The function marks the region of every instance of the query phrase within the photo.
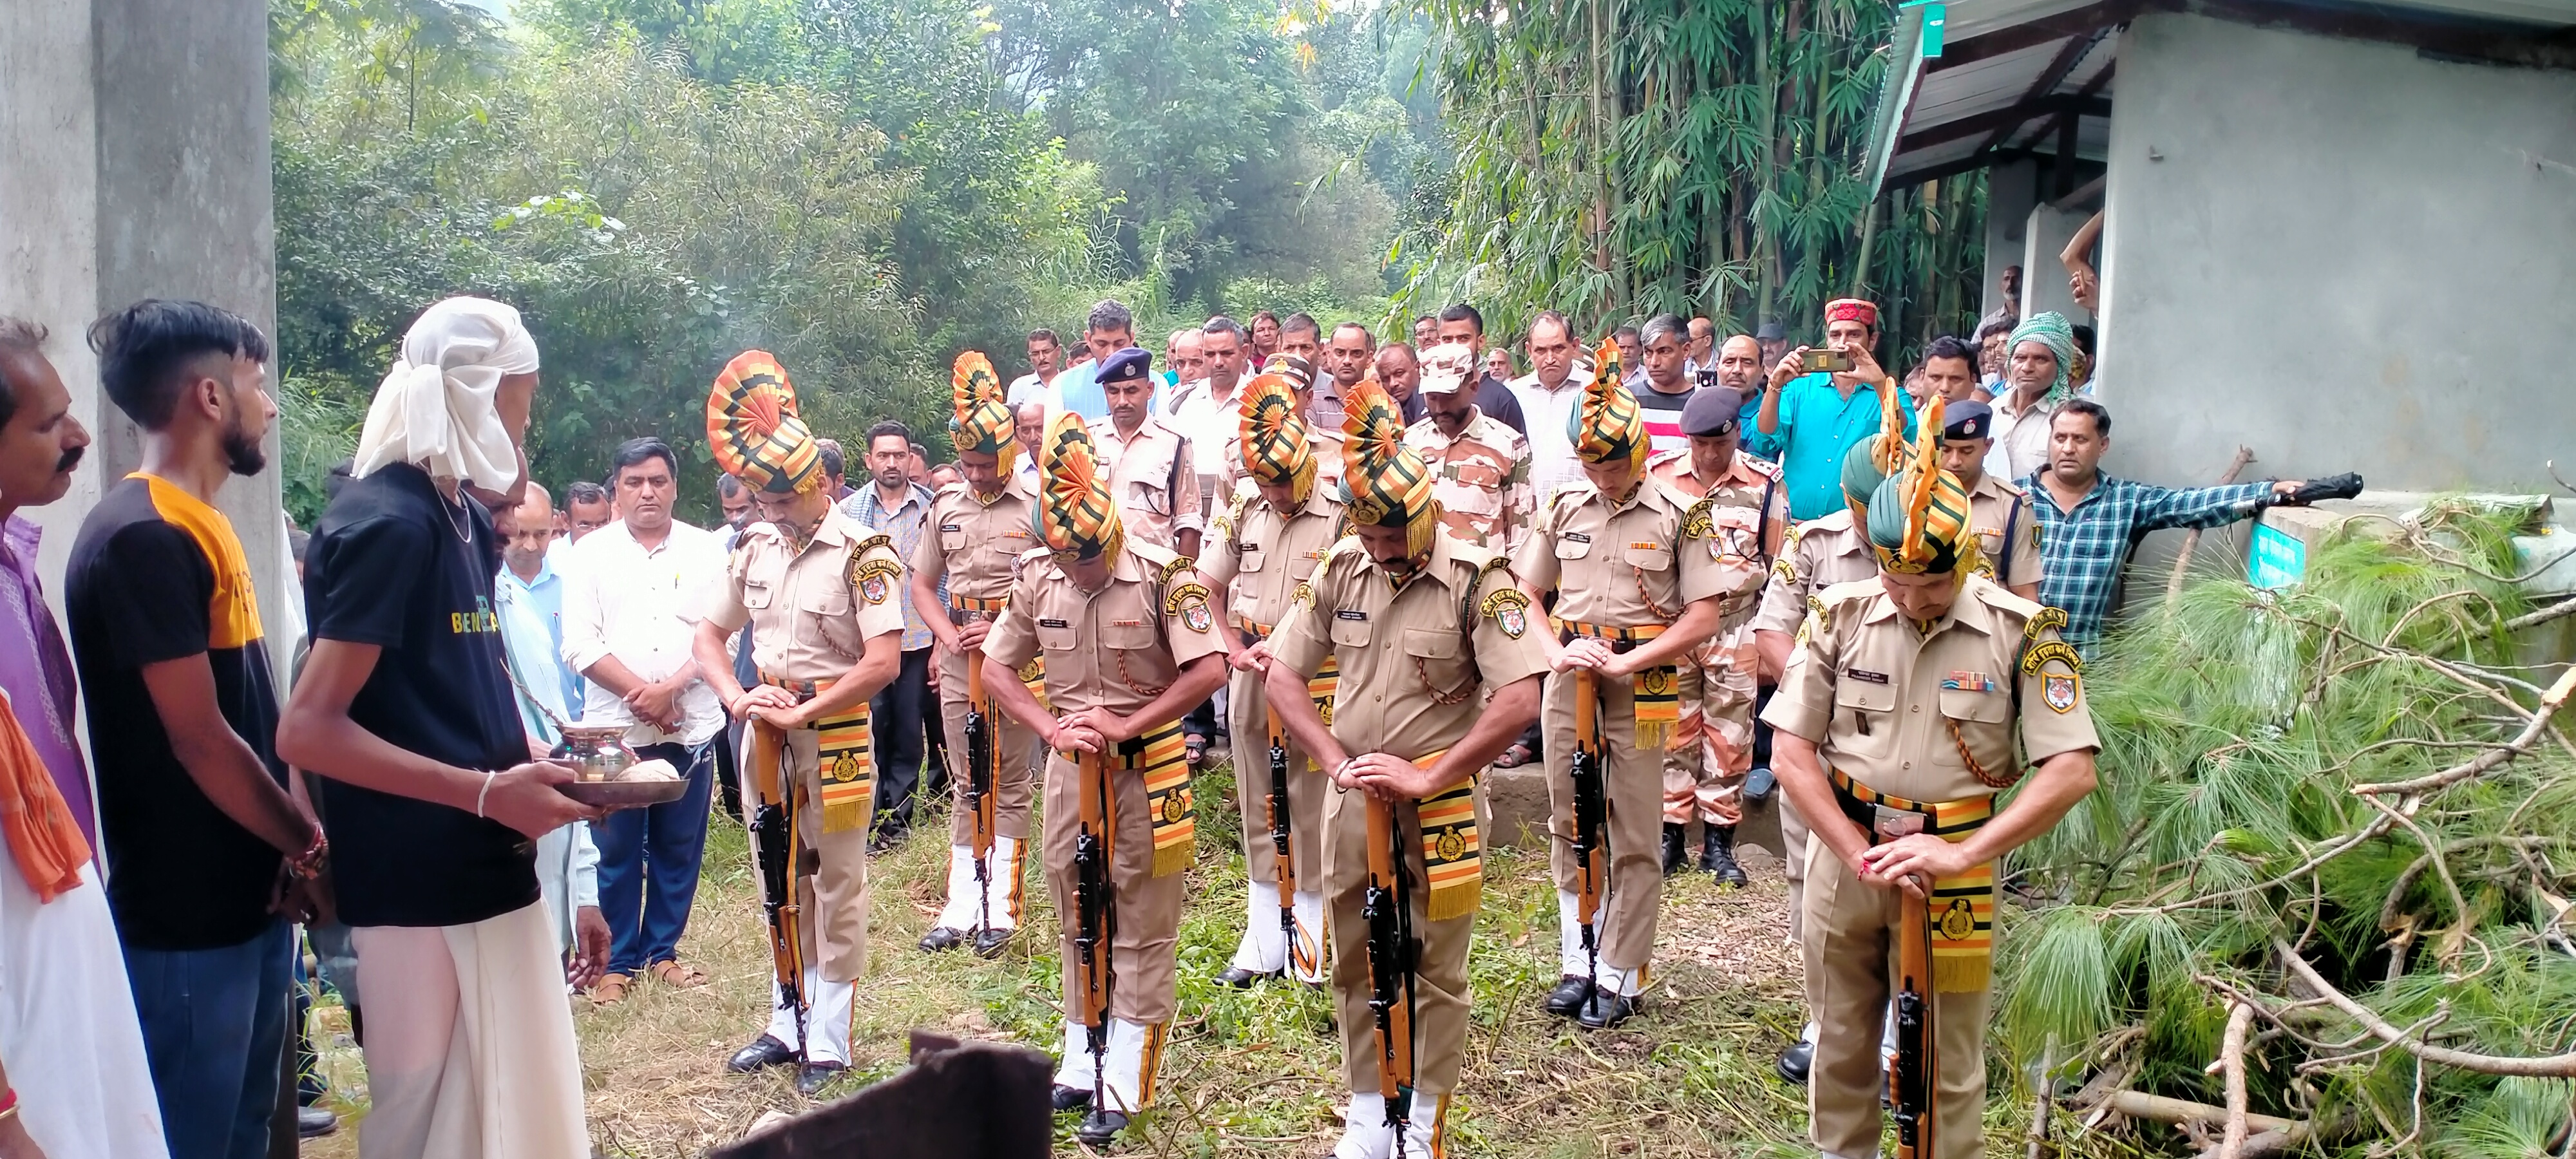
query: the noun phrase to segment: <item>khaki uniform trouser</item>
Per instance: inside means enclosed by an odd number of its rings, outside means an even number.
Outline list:
[[[1144,781],[1140,771],[1118,768],[1113,752],[1109,773],[1114,813],[1114,851],[1110,868],[1115,919],[1110,955],[1114,979],[1108,1014],[1147,1026],[1171,1021],[1176,1005],[1175,950],[1185,895],[1186,871],[1153,877],[1154,849]],[[1069,1018],[1081,1009],[1081,979],[1075,942],[1079,929],[1074,852],[1080,832],[1080,779],[1078,767],[1062,752],[1050,756],[1044,788],[1043,853],[1047,883],[1061,926],[1060,948],[1066,1012]]]
[[[995,795],[995,833],[1023,843],[1029,835],[1036,776],[1029,754],[1035,749],[1035,733],[991,704],[988,690],[987,721],[995,767],[991,788]],[[966,655],[952,652],[941,658],[940,706],[945,738],[945,758],[952,795],[951,846],[970,846],[973,839],[973,819],[966,803],[967,776],[965,766],[967,758],[966,721],[968,716]]]
[[[1894,945],[1904,904],[1921,905],[1899,891],[1863,884],[1825,842],[1810,842],[1802,944],[1807,1002],[1819,1025],[1809,1085],[1812,1143],[1826,1155],[1855,1159],[1876,1155],[1882,1135],[1884,1070],[1880,1049],[1893,983]],[[1933,1009],[1938,1067],[1935,1098],[1937,1129],[1931,1153],[1934,1159],[1978,1159],[1983,1154],[1980,1130],[1986,1087],[1983,1048],[1991,994],[1981,991],[1934,994]]]
[[[1409,884],[1412,928],[1420,944],[1413,994],[1415,1121],[1423,1122],[1456,1086],[1464,1054],[1471,993],[1467,961],[1474,914],[1438,923],[1426,919],[1428,896],[1417,804],[1406,802],[1397,805],[1393,828],[1405,838],[1403,872]],[[1353,1091],[1373,1093],[1380,1089],[1377,1064],[1379,1044],[1369,1001],[1372,992],[1367,923],[1363,916],[1368,882],[1366,796],[1359,791],[1325,791],[1322,854],[1325,862],[1329,933],[1332,940],[1331,979],[1347,1079]],[[1491,832],[1491,820],[1482,783],[1473,792],[1479,834]]]
[[[1695,804],[1701,820],[1709,826],[1733,827],[1741,821],[1743,784],[1751,766],[1758,659],[1748,623],[1721,637],[1678,666],[1679,727],[1663,758],[1663,820],[1670,824],[1688,824]]]
[[[1660,837],[1663,761],[1661,752],[1642,751],[1634,744],[1633,693],[1629,679],[1596,679],[1601,701],[1597,715],[1607,767],[1604,778],[1611,873],[1599,920],[1607,919],[1599,955],[1602,964],[1630,971],[1647,965],[1654,943],[1662,883]],[[1550,860],[1557,889],[1579,894],[1582,870],[1570,851],[1575,830],[1571,764],[1575,748],[1575,678],[1566,672],[1548,675],[1542,711],[1551,803]]]
[[[785,733],[786,777],[796,797],[795,814],[803,848],[812,852],[813,873],[794,877],[801,909],[801,953],[831,982],[851,982],[863,976],[866,970],[868,917],[867,850],[871,827],[862,823],[840,833],[822,832],[817,730],[801,729]],[[741,793],[747,807],[756,809],[758,774],[751,759],[755,730],[745,728],[740,756]],[[752,840],[756,867],[760,841],[755,830]]]
[[[1787,922],[1787,940],[1794,943],[1802,941],[1804,925],[1803,908],[1807,874],[1806,853],[1809,843],[1809,830],[1783,790],[1773,795],[1779,813],[1783,845],[1783,867],[1788,893]]]
[[[1271,888],[1275,897],[1277,853],[1269,813],[1272,785],[1269,758],[1269,724],[1261,674],[1236,671],[1231,674],[1228,701],[1228,729],[1243,829],[1248,886]],[[1328,777],[1311,769],[1306,755],[1293,744],[1287,745],[1292,868],[1298,889],[1318,892],[1322,881],[1322,824],[1326,798],[1333,791]]]

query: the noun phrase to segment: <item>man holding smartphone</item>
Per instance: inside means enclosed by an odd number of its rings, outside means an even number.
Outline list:
[[[1915,418],[1898,393],[1898,384],[1874,359],[1878,314],[1876,305],[1859,299],[1839,299],[1826,305],[1826,346],[1800,346],[1787,352],[1773,368],[1756,422],[1747,439],[1747,450],[1781,464],[1792,520],[1802,522],[1824,516],[1844,505],[1840,477],[1843,458],[1851,445],[1880,432],[1884,410],[1892,405],[1900,415],[1905,437],[1911,438]]]

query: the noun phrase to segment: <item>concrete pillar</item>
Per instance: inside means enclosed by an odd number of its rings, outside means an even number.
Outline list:
[[[2022,316],[2026,318],[2037,312],[2057,311],[2077,325],[2092,323],[2092,315],[2076,304],[2069,289],[2068,276],[2059,256],[2091,214],[2084,211],[2060,210],[2043,203],[2032,208],[2026,217]]]
[[[2028,215],[2034,204],[2038,177],[2036,162],[2024,160],[1993,168],[1988,172],[1988,207],[1986,219],[1985,259],[1980,318],[1993,314],[2005,305],[2000,285],[2005,267],[2021,265],[2027,273],[2025,246]]]
[[[40,565],[59,613],[62,569],[80,522],[105,488],[138,465],[136,428],[102,395],[84,330],[96,317],[145,297],[201,299],[239,312],[275,336],[275,280],[266,5],[259,0],[13,0],[0,32],[0,218],[0,312],[41,322],[53,332],[47,351],[73,396],[73,414],[94,433],[94,444],[64,501],[24,512],[46,529]],[[275,669],[283,675],[300,614],[287,607],[293,575],[284,547],[277,430],[267,437],[271,469],[254,478],[234,478],[220,497],[250,560]]]

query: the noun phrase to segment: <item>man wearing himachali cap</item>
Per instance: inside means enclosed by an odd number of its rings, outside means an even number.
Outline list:
[[[1900,395],[1899,383],[1874,360],[1878,318],[1876,305],[1857,299],[1841,299],[1826,304],[1827,347],[1850,360],[1850,370],[1806,372],[1803,364],[1811,348],[1803,345],[1787,352],[1773,368],[1753,429],[1746,433],[1746,450],[1781,464],[1791,519],[1801,522],[1818,518],[1841,506],[1839,480],[1844,454],[1851,446],[1879,433],[1883,399]],[[1913,415],[1898,407],[1905,432],[1911,436]]]

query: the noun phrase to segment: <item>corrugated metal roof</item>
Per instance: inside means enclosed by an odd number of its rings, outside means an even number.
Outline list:
[[[2459,43],[2576,28],[2576,0],[1950,0],[1939,8],[1941,50],[1937,56],[1923,55],[1926,4],[1912,4],[1901,10],[1862,175],[1874,191],[1981,166],[1981,159],[2054,154],[2065,122],[2075,124],[2077,157],[2098,160],[2104,155],[2119,29],[2144,12],[2207,10],[2218,16],[2359,29],[2355,34],[2411,41],[2420,30],[2425,47],[2452,52]]]

